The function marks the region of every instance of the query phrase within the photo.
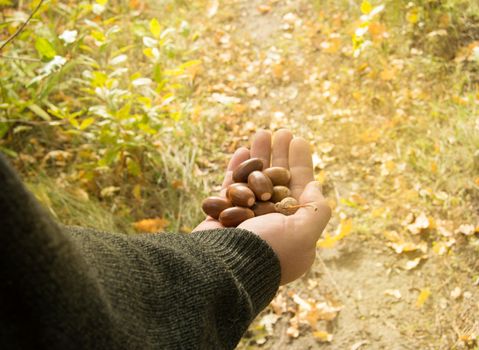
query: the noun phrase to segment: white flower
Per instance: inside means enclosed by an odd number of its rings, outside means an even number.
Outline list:
[[[99,15],[104,12],[105,8],[106,7],[97,3],[96,3],[94,4],[93,5],[92,10],[94,14]]]
[[[148,47],[152,48],[158,45],[158,41],[150,37],[145,36],[144,38],[143,36],[143,44]]]
[[[138,78],[132,81],[132,85],[137,87],[140,86],[150,85],[152,82],[152,80],[148,78]]]
[[[53,59],[46,64],[41,70],[42,73],[48,75],[62,67],[67,61],[64,57],[56,55]]]
[[[112,65],[115,65],[123,63],[127,60],[127,55],[121,54],[111,59],[109,63]]]
[[[357,28],[355,32],[355,35],[358,37],[360,37],[364,35],[368,31],[368,27],[366,26],[358,28]]]
[[[66,30],[58,37],[62,40],[67,44],[73,43],[77,38],[78,32],[77,30]]]

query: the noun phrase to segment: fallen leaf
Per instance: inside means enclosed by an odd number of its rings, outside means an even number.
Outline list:
[[[162,218],[154,218],[152,219],[145,219],[138,221],[133,224],[134,227],[137,231],[142,232],[154,233],[162,231],[166,227],[170,224],[169,220]]]
[[[426,288],[427,289],[422,289],[416,301],[416,306],[417,308],[421,308],[426,302],[430,296],[431,294],[430,290]]]
[[[384,294],[388,296],[391,296],[399,300],[400,299],[402,298],[401,292],[397,289],[388,289],[384,291]]]
[[[418,266],[421,260],[421,257],[415,259],[407,261],[404,267],[407,270],[411,270]]]
[[[363,345],[367,345],[368,343],[368,341],[364,340],[357,342],[356,343],[352,345],[350,350],[359,350]]]
[[[315,339],[320,342],[331,342],[333,339],[333,335],[325,331],[316,331],[312,333],[312,334]]]
[[[120,191],[120,187],[110,186],[109,187],[103,188],[100,193],[101,197],[106,198],[113,196],[116,192]]]
[[[279,315],[272,313],[271,313],[264,316],[263,316],[259,322],[259,324],[265,327],[265,329],[269,335],[272,335],[273,333],[273,327],[280,317]]]
[[[343,219],[337,229],[335,234],[333,235],[326,233],[324,238],[318,241],[317,247],[329,249],[327,248],[333,248],[337,243],[348,235],[349,235],[352,229],[352,218]]]
[[[426,229],[430,226],[430,222],[428,217],[423,213],[422,213],[416,218],[415,222],[407,226],[407,229],[413,234],[417,234],[421,233],[424,229]]]
[[[456,233],[460,233],[464,235],[469,236],[473,235],[475,231],[475,229],[474,225],[468,224],[463,224],[459,226],[459,227],[456,231]]]
[[[259,12],[264,15],[265,14],[269,13],[271,10],[271,6],[267,5],[261,5],[257,7],[258,12]]]
[[[455,287],[451,292],[450,294],[451,298],[455,300],[459,298],[460,296],[461,298],[462,292],[462,291],[460,287]]]

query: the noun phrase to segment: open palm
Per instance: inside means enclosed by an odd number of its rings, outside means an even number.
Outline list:
[[[293,196],[302,204],[311,204],[301,208],[293,215],[287,216],[278,213],[274,213],[260,216],[244,221],[238,227],[252,232],[258,235],[270,245],[280,260],[281,268],[281,284],[287,283],[301,276],[311,265],[314,261],[317,241],[330,218],[331,212],[324,200],[319,183],[314,181],[310,144],[301,138],[294,138],[289,130],[281,129],[272,136],[269,131],[258,131],[255,136],[250,149],[240,147],[233,155],[228,165],[222,188],[221,195],[225,197],[226,189],[233,181],[232,176],[233,170],[241,163],[250,158],[260,158],[264,164],[264,169],[273,166],[288,168],[291,173],[290,188]],[[193,231],[215,229],[224,227],[220,222],[208,216],[204,221],[197,226]]]

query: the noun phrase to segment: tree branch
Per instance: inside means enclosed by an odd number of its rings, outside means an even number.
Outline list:
[[[0,47],[0,52],[2,51],[5,46],[9,43],[23,31],[26,26],[30,21],[32,18],[40,8],[42,5],[44,1],[45,0],[40,0],[36,7],[35,8],[25,22],[18,28],[16,32],[11,35]]]

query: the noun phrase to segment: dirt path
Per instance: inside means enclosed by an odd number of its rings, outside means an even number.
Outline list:
[[[432,243],[428,241],[406,254],[396,254],[382,234],[399,229],[398,218],[388,223],[387,218],[407,214],[389,205],[391,201],[402,201],[401,197],[388,197],[394,180],[380,180],[374,171],[395,176],[389,152],[395,145],[378,150],[376,142],[386,121],[380,114],[388,112],[387,107],[376,109],[377,115],[356,122],[353,118],[364,112],[360,103],[355,108],[349,95],[355,86],[334,86],[335,75],[350,70],[345,56],[322,54],[329,48],[320,42],[327,37],[317,28],[318,13],[308,1],[239,1],[219,7],[211,19],[209,38],[205,40],[206,75],[210,77],[211,93],[219,94],[217,99],[235,98],[237,105],[233,111],[227,109],[214,112],[231,116],[225,127],[234,134],[247,135],[259,127],[276,128],[286,125],[296,133],[312,140],[319,155],[315,157],[316,175],[321,178],[327,171],[328,177],[325,181],[325,194],[334,199],[337,209],[329,231],[343,233],[346,238],[326,249],[318,248],[319,258],[309,274],[300,280],[281,289],[271,306],[260,315],[238,348],[243,349],[409,349],[434,349],[467,348],[467,337],[476,334],[479,322],[474,315],[479,312],[477,281],[470,281],[477,266],[473,248],[456,255],[431,254]],[[359,138],[364,144],[357,145],[352,141]],[[431,223],[423,232],[433,228]]]

